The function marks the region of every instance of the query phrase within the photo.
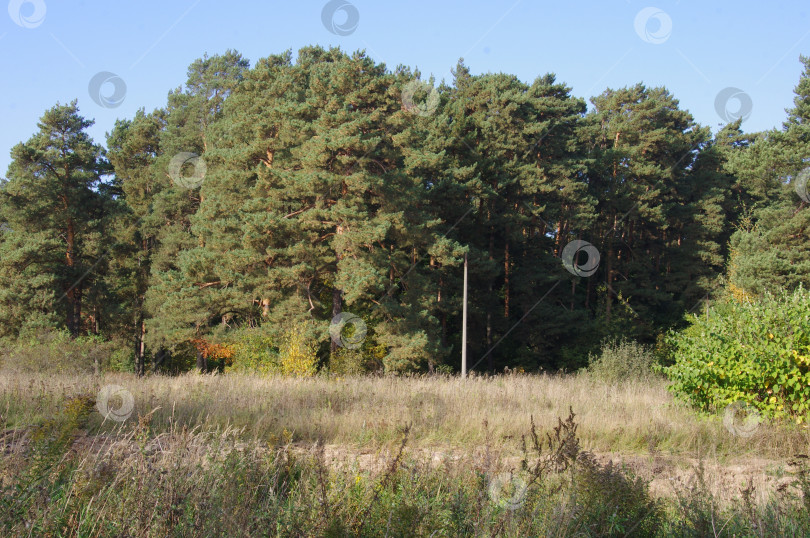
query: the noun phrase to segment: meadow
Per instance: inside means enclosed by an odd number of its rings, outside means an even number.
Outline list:
[[[808,483],[804,461],[810,439],[806,426],[764,420],[742,436],[724,424],[722,413],[699,413],[673,399],[661,377],[611,382],[589,373],[562,375],[509,375],[460,378],[447,376],[265,377],[231,374],[161,376],[7,373],[0,377],[2,524],[7,535],[104,536],[297,535],[301,536],[608,535],[760,536],[805,533],[810,527],[804,492]],[[118,417],[101,411],[123,409],[122,393],[131,395],[132,412]],[[99,407],[102,387],[121,388]]]

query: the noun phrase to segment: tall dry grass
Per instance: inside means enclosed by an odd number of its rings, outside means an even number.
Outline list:
[[[608,384],[588,376],[523,375],[468,378],[416,377],[283,378],[236,375],[187,375],[176,377],[151,376],[140,379],[127,374],[45,376],[9,372],[0,376],[0,414],[6,429],[35,424],[59,411],[66,398],[80,394],[96,395],[102,386],[113,384],[125,387],[134,396],[135,410],[130,421],[153,411],[152,431],[165,432],[172,423],[205,430],[230,428],[240,430],[245,438],[273,442],[287,436],[292,442],[346,445],[355,448],[375,448],[395,442],[403,425],[411,424],[411,446],[462,449],[482,445],[487,434],[504,446],[516,447],[532,416],[538,425],[551,425],[571,407],[577,415],[583,447],[598,452],[648,453],[653,452],[720,458],[735,457],[786,458],[810,449],[810,435],[805,427],[762,423],[751,437],[734,436],[724,427],[721,416],[702,416],[673,400],[661,379]],[[96,412],[87,425],[91,433],[111,432],[120,426],[116,422],[103,421]]]
[[[93,399],[82,392],[96,387],[89,381],[74,378],[3,385],[7,417],[36,419],[29,427],[4,430],[0,445],[0,534],[13,536],[485,536],[794,536],[810,534],[810,465],[799,461],[794,484],[758,497],[752,484],[736,490],[730,499],[717,498],[706,482],[701,466],[691,482],[675,486],[672,498],[652,496],[648,481],[622,465],[603,461],[583,448],[574,414],[543,427],[531,420],[522,430],[518,461],[501,453],[505,442],[486,421],[478,432],[470,426],[456,437],[471,445],[482,434],[482,449],[429,461],[412,452],[412,428],[403,426],[377,455],[378,466],[365,466],[356,458],[343,465],[331,465],[321,443],[306,448],[291,445],[289,432],[278,436],[266,424],[263,431],[275,441],[260,440],[256,428],[235,429],[225,414],[202,414],[192,404],[241,402],[227,390],[254,382],[252,397],[272,389],[277,410],[295,394],[295,404],[322,404],[325,400],[352,402],[369,412],[367,399],[391,404],[410,395],[408,386],[419,395],[389,419],[407,419],[422,425],[422,443],[436,441],[425,415],[437,431],[472,423],[446,421],[434,412],[472,401],[475,388],[490,397],[504,433],[508,414],[519,408],[509,390],[525,381],[527,390],[566,382],[572,387],[583,379],[519,379],[474,380],[464,383],[418,380],[351,380],[343,384],[322,380],[294,381],[200,377],[136,380],[128,377],[104,378],[95,382],[141,382],[138,397],[155,404],[172,403],[173,413],[165,414],[159,405],[115,427],[99,423]],[[370,397],[361,392],[347,393],[347,387],[369,389]],[[341,432],[350,440],[359,432],[348,430]],[[425,390],[439,385],[449,392]],[[455,384],[460,396],[447,388]]]

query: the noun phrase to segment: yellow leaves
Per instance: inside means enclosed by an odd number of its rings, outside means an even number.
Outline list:
[[[774,338],[774,337],[773,333],[770,333],[769,331],[768,335],[769,339],[773,340]]]
[[[804,366],[810,365],[810,356],[804,355],[800,355],[797,350],[793,349],[791,352],[793,355],[796,362],[801,365],[806,365]]]
[[[317,371],[317,352],[314,344],[304,333],[303,327],[297,326],[288,331],[284,338],[283,343],[279,351],[279,355],[282,374],[300,377],[309,377],[314,375]]]
[[[750,295],[746,291],[732,283],[729,283],[728,287],[728,291],[730,295],[735,302],[740,303],[748,302],[750,299]]]

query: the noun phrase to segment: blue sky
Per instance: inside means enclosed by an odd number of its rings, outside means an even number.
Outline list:
[[[411,0],[407,1],[353,0],[347,9],[337,11],[333,20],[338,29],[351,22],[351,5],[360,18],[353,32],[331,33],[321,20],[326,0],[273,1],[153,0],[128,1],[92,0],[11,0],[0,16],[0,175],[5,175],[11,146],[30,137],[42,112],[56,103],[78,98],[82,114],[97,121],[89,133],[101,144],[117,118],[131,118],[140,106],[150,110],[165,104],[167,91],[184,83],[187,66],[199,56],[236,49],[253,63],[263,56],[312,44],[335,45],[347,50],[365,49],[371,57],[394,68],[398,63],[417,67],[425,74],[450,80],[450,70],[461,56],[473,72],[509,72],[528,82],[549,71],[573,88],[573,94],[587,99],[609,87],[620,87],[638,83],[667,86],[699,123],[716,128],[724,122],[715,105],[717,95],[728,87],[743,91],[724,108],[732,113],[750,103],[750,114],[742,126],[748,132],[780,126],[800,75],[799,53],[810,56],[810,2],[751,2],[668,0],[602,0],[571,2],[527,0]],[[127,84],[122,104],[107,109],[92,100],[87,87],[94,75],[103,71],[114,73]],[[111,94],[111,84],[102,91]]]

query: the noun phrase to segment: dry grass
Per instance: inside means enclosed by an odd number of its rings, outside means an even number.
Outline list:
[[[438,529],[454,529],[451,534],[533,534],[578,535],[588,527],[590,535],[603,535],[619,513],[627,525],[660,523],[659,535],[706,536],[714,524],[727,525],[725,535],[797,534],[810,527],[810,514],[802,502],[810,485],[789,463],[791,456],[808,451],[807,429],[763,423],[749,439],[730,435],[719,417],[701,416],[672,400],[662,380],[611,384],[586,376],[513,376],[489,378],[266,378],[225,375],[138,378],[124,374],[48,376],[14,373],[0,376],[0,507],[9,510],[0,527],[33,534],[110,535],[156,536],[265,534],[273,525],[279,535],[410,535],[414,523],[428,535]],[[559,445],[593,452],[570,458],[571,472],[533,479],[520,445],[534,445],[532,419],[540,431],[550,431],[571,407],[576,414],[576,438]],[[126,422],[104,421],[91,405],[104,385],[123,385],[134,397],[135,411]],[[532,485],[531,494],[513,515],[492,499],[491,480],[517,471]],[[645,514],[665,506],[668,512],[652,523]],[[618,458],[628,467],[611,465]],[[403,533],[388,530],[401,524]]]
[[[172,422],[205,430],[230,428],[241,429],[246,438],[275,442],[289,436],[294,442],[331,444],[360,448],[377,448],[395,442],[402,427],[411,423],[411,447],[461,449],[483,445],[487,434],[499,444],[517,447],[532,417],[540,426],[550,426],[571,407],[577,415],[583,447],[596,452],[639,454],[666,454],[720,459],[753,457],[779,459],[809,452],[810,436],[806,427],[761,424],[752,438],[734,436],[725,429],[720,416],[701,416],[672,399],[663,380],[609,384],[583,376],[514,376],[470,379],[369,377],[349,378],[264,378],[236,375],[188,375],[177,377],[148,377],[141,379],[129,375],[112,374],[96,377],[84,375],[37,376],[28,374],[11,374],[0,377],[0,411],[7,428],[28,426],[58,412],[66,398],[80,394],[95,394],[106,384],[122,385],[134,395],[135,411],[132,418],[154,411],[153,432],[166,431]],[[104,423],[96,413],[89,426],[92,432],[108,432],[118,427],[117,422]]]

